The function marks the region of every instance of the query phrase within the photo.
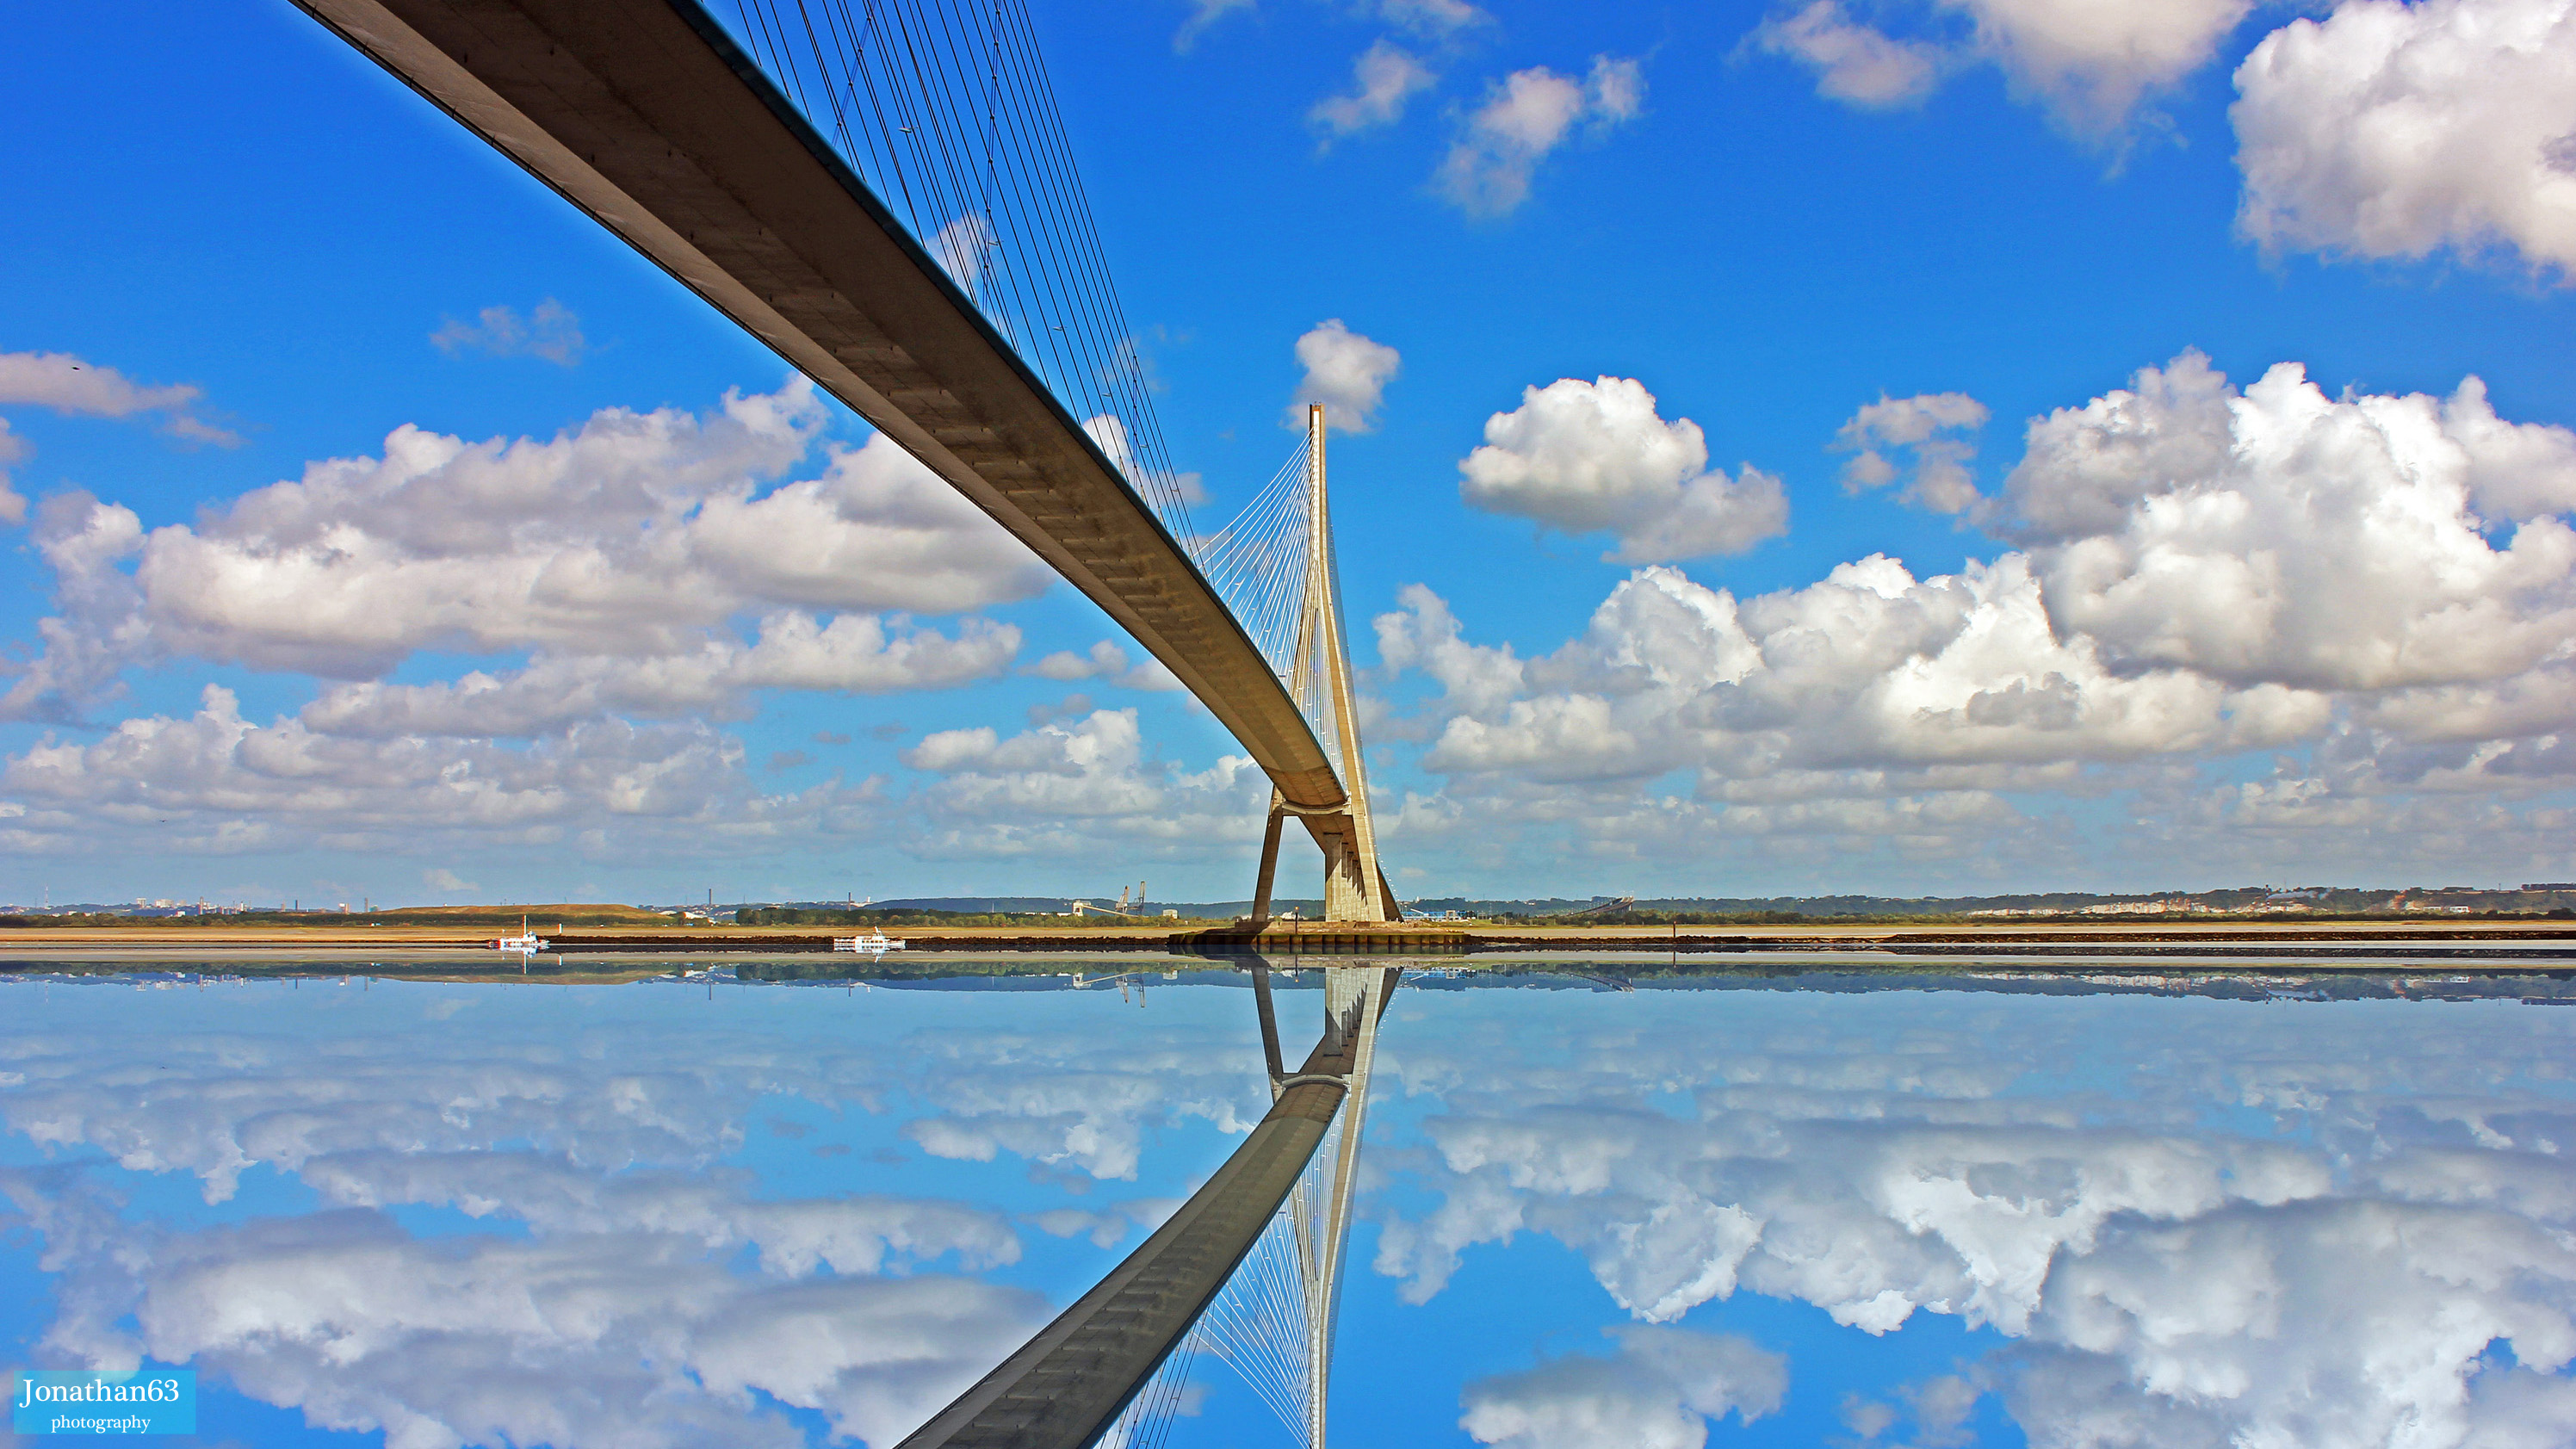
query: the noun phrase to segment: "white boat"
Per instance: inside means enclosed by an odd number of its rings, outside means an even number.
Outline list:
[[[490,942],[490,948],[501,951],[513,951],[528,955],[547,948],[546,942],[528,929],[527,920],[523,916],[522,931],[518,936],[499,938]]]
[[[886,952],[905,949],[905,941],[886,937],[880,930],[867,936],[835,937],[832,941],[832,949],[836,952],[866,953],[880,960]]]

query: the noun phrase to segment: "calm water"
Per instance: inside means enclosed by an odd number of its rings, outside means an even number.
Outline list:
[[[1386,1021],[1336,1363],[1333,1440],[1342,1446],[2049,1445],[2558,1445],[2576,1443],[2576,1010],[2518,1002],[2245,1000],[1926,989],[1403,989]],[[614,986],[8,979],[0,994],[0,1366],[195,1366],[207,1444],[888,1445],[1093,1280],[1214,1167],[1266,1104],[1249,990],[1213,975],[1118,990],[944,990],[651,982]],[[1174,1446],[1288,1443],[1229,1369],[1202,1361]],[[1283,997],[1291,1033],[1311,1040],[1320,993]]]

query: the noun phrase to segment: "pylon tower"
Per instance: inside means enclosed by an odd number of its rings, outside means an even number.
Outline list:
[[[1273,789],[1252,913],[1256,924],[1267,923],[1283,822],[1292,815],[1300,818],[1324,855],[1324,917],[1327,922],[1382,923],[1401,919],[1401,911],[1385,879],[1376,851],[1330,524],[1326,472],[1326,410],[1310,403],[1307,420],[1307,571],[1292,663],[1284,682],[1334,759],[1346,799],[1338,806],[1316,811],[1291,805]]]

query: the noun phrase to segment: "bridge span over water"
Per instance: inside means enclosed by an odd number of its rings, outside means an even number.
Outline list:
[[[750,49],[695,0],[296,0],[303,8],[693,290],[956,487],[1107,612],[1231,731],[1275,787],[1264,885],[1282,818],[1300,819],[1325,855],[1327,918],[1364,922],[1402,918],[1377,863],[1331,557],[1321,415],[1309,426],[1301,616],[1293,637],[1265,651],[1192,556],[1210,541],[1176,536],[1187,509],[1151,506],[1139,490],[1176,490],[1143,446],[1153,431],[1139,373],[1115,308],[1060,137],[1028,136],[1055,123],[1021,5],[956,6],[936,0],[795,0],[739,6]],[[856,166],[879,159],[917,219],[909,230]],[[886,145],[878,150],[852,111],[871,105]],[[1002,307],[1023,272],[1036,301]],[[1025,263],[1009,273],[1015,219]]]
[[[1212,534],[1191,526],[1053,109],[1022,0],[734,0],[731,27],[694,0],[296,0],[305,10],[663,268],[957,488],[1101,607],[1208,707],[1273,784],[1253,915],[1265,923],[1283,822],[1297,818],[1324,852],[1326,919],[1355,924],[1402,920],[1376,855],[1331,539],[1322,408],[1309,409],[1304,445],[1240,518]],[[1336,1304],[1377,1026],[1398,972],[1354,963],[1327,968],[1322,1039],[1294,1072],[1284,1068],[1265,967],[1254,973],[1273,1106],[1224,1167],[1101,1283],[904,1442],[904,1449],[1073,1449],[1158,1443],[1192,1360],[1208,1353],[1235,1365],[1305,1449],[1322,1449]]]

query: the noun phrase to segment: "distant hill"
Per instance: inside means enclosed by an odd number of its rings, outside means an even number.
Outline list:
[[[1000,896],[973,896],[969,897],[909,898],[875,901],[867,908],[882,911],[917,910],[987,914],[1060,914],[1070,909],[1072,898]],[[846,902],[799,903],[826,908],[847,906]],[[1100,903],[1099,897],[1082,897],[1096,904]]]
[[[671,917],[653,909],[629,905],[602,903],[554,903],[504,906],[425,906],[352,913],[356,918],[393,924],[448,925],[517,924],[524,915],[531,923],[560,921],[569,924],[598,925],[633,925],[670,924]]]

